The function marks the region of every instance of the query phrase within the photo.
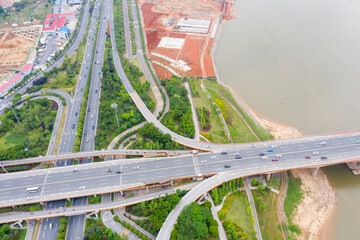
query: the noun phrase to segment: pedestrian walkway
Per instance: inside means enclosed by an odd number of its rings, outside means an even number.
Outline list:
[[[188,93],[188,97],[191,105],[192,113],[193,122],[195,129],[195,139],[196,141],[200,141],[200,133],[198,120],[196,110],[194,106],[193,100],[191,94],[191,90],[189,85],[188,82],[185,82],[185,88],[187,89]]]
[[[218,212],[215,207],[215,205],[210,194],[208,192],[206,199],[210,201],[212,205],[211,206],[211,211],[214,218],[218,223],[218,227],[219,235],[220,240],[225,240],[229,239],[227,237],[221,221],[220,220],[218,216]]]

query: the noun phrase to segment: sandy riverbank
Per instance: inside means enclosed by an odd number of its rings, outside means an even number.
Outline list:
[[[293,170],[294,175],[300,177],[303,183],[302,188],[304,192],[304,197],[297,209],[295,218],[295,222],[301,229],[302,233],[299,239],[309,240],[310,239],[326,239],[327,228],[329,224],[332,215],[334,214],[336,202],[335,193],[327,179],[325,174],[320,169],[315,177],[312,177],[312,169]],[[276,139],[284,139],[300,137],[304,135],[297,129],[287,125],[275,122],[266,118],[251,108],[231,86],[221,80],[214,61],[215,57],[214,57],[218,41],[225,21],[222,21],[218,28],[217,35],[214,40],[211,51],[211,55],[216,77],[219,83],[228,88],[235,99],[239,104],[247,113],[255,121],[264,128],[268,130]]]

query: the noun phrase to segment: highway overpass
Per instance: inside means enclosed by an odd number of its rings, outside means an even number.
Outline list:
[[[223,171],[241,172],[245,175],[280,171],[288,169],[312,167],[336,164],[349,161],[356,161],[360,159],[360,144],[354,143],[360,139],[359,131],[352,133],[312,137],[290,140],[275,141],[276,147],[268,143],[257,143],[253,149],[247,144],[238,149],[229,151],[225,154],[221,152],[187,155],[168,158],[126,159],[87,164],[6,174],[0,175],[0,207],[10,206],[36,202],[40,202],[121,191],[145,185],[144,181],[149,181],[166,178],[173,179],[189,178],[204,175],[212,175]],[[39,187],[40,191],[32,193],[27,192],[28,187]],[[259,154],[264,154],[267,159],[263,159]],[[326,145],[319,145],[325,141]],[[274,157],[280,153],[281,157]],[[321,159],[324,155],[328,159]],[[235,158],[241,155],[241,159]],[[277,158],[279,161],[271,161]],[[118,175],[116,171],[122,172]]]

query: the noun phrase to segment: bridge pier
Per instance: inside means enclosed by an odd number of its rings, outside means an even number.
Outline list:
[[[266,176],[266,180],[269,181],[271,177],[271,173],[268,173]]]
[[[113,160],[116,160],[116,155],[113,155]]]
[[[3,169],[5,173],[8,173],[4,166],[2,166],[2,170]]]
[[[315,177],[320,167],[317,167],[313,169],[312,176]]]

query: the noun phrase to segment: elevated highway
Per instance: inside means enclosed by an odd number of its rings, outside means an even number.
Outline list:
[[[145,185],[144,181],[151,181],[159,179],[178,179],[217,174],[221,172],[238,172],[247,175],[280,171],[288,169],[312,167],[329,165],[352,161],[358,161],[360,157],[360,144],[354,143],[360,139],[360,132],[355,132],[330,136],[301,138],[290,141],[273,141],[278,144],[272,148],[270,143],[258,143],[254,148],[250,148],[248,144],[234,150],[223,152],[187,155],[168,158],[126,159],[57,168],[38,170],[0,175],[0,207],[17,205],[36,202],[40,202],[100,194],[130,189]],[[40,191],[33,193],[27,193],[28,187],[39,187]],[[326,145],[319,145],[325,141]],[[235,158],[241,155],[241,159]],[[272,159],[279,159],[273,162]],[[116,171],[120,171],[119,175]]]

